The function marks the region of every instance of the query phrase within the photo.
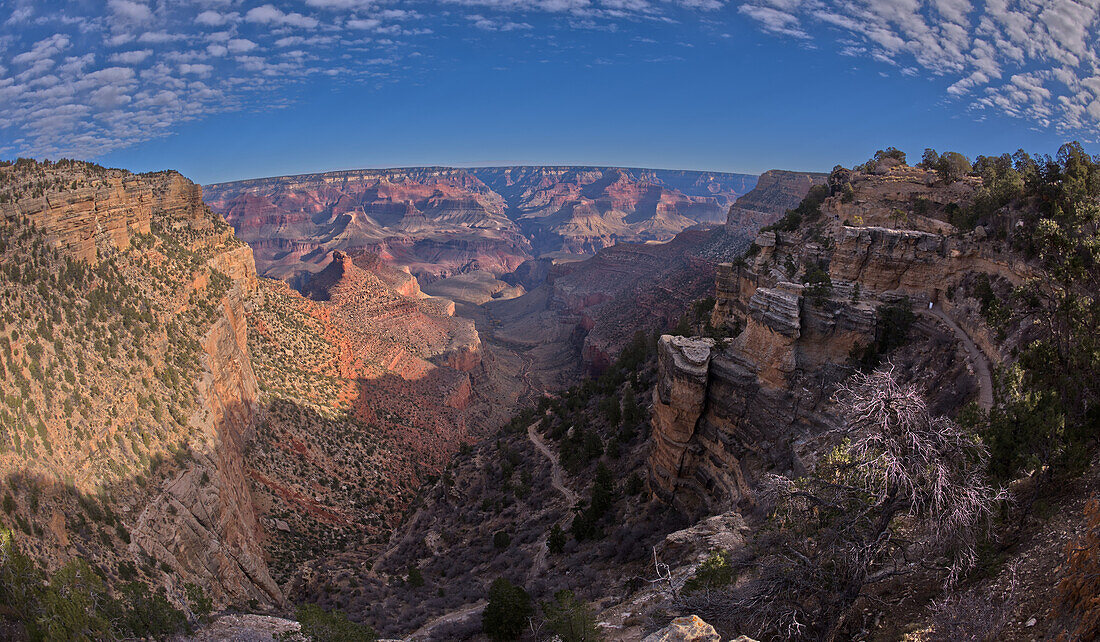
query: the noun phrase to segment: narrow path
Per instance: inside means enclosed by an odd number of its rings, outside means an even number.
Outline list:
[[[431,620],[416,631],[403,639],[406,642],[411,642],[429,639],[431,632],[436,628],[443,625],[463,621],[471,617],[476,617],[485,609],[487,602],[483,600],[463,607],[454,611],[449,612]]]
[[[537,431],[537,427],[542,421],[537,421],[528,427],[528,436],[533,445],[550,461],[552,469],[551,473],[551,485],[565,497],[567,504],[567,508],[559,523],[568,518],[569,510],[578,502],[578,495],[564,485],[564,474],[557,456],[548,446]],[[529,584],[542,573],[544,572],[547,566],[547,549],[548,532],[539,539],[536,553],[526,577],[526,583]]]
[[[559,462],[557,455],[552,452],[535,428],[541,423],[537,421],[528,427],[528,436],[530,440],[541,453],[550,461],[552,468],[551,482],[553,487],[559,491],[566,499],[567,503],[570,508],[576,504],[579,498],[575,493],[564,485],[564,474]]]
[[[924,309],[917,310],[922,314],[934,316],[945,323],[954,333],[963,345],[967,353],[975,374],[979,382],[979,406],[987,412],[993,407],[993,385],[990,366],[988,358],[963,329],[948,315],[941,308],[935,307],[930,310]]]

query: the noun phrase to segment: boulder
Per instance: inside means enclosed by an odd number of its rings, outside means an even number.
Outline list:
[[[721,638],[714,628],[696,615],[675,618],[668,626],[644,638],[643,642],[721,642]]]

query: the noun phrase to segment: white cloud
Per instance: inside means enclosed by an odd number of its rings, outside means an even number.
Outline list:
[[[949,78],[946,94],[975,110],[994,109],[1069,134],[1100,137],[1100,119],[1096,118],[1092,95],[1085,90],[1085,80],[1100,70],[1100,4],[1067,0],[987,0],[982,4],[966,0],[877,0],[864,2],[852,0],[751,0],[738,6],[738,12],[751,18],[764,31],[804,40],[837,37],[841,55],[865,57],[898,69],[902,74]]]
[[[315,18],[297,13],[285,13],[269,3],[261,6],[250,9],[244,16],[245,20],[252,23],[269,24],[280,26],[289,26],[310,29],[316,28],[320,22]]]
[[[46,11],[42,0],[6,0],[11,10],[0,31],[0,153],[94,155],[170,132],[180,123],[219,111],[288,103],[279,89],[315,75],[336,76],[343,82],[402,82],[427,34],[473,38],[471,31],[526,33],[536,60],[544,53],[534,48],[564,45],[571,28],[621,32],[644,25],[630,42],[682,42],[693,15],[704,34],[728,39],[735,32],[728,23],[740,21],[807,48],[832,39],[843,58],[868,60],[880,73],[930,77],[945,88],[945,96],[970,110],[997,110],[1042,127],[1100,137],[1099,7],[1095,0],[705,0],[286,0],[108,0],[66,3],[66,11]],[[595,62],[614,65],[622,57],[602,56]],[[667,41],[655,30],[668,28]]]
[[[251,51],[259,47],[256,43],[248,39],[242,38],[235,38],[228,41],[227,46],[229,52],[235,53],[243,53]]]
[[[195,19],[195,23],[206,26],[217,27],[223,26],[227,24],[237,22],[240,18],[240,14],[235,12],[229,13],[222,13],[212,10],[207,10],[198,14]]]
[[[108,6],[115,18],[122,22],[131,23],[141,25],[147,24],[152,21],[153,17],[152,11],[146,4],[132,0],[108,0]]]
[[[479,14],[475,14],[466,17],[477,28],[488,31],[506,31],[526,30],[533,29],[532,25],[528,23],[521,23],[508,20],[497,20],[491,19]]]
[[[144,61],[154,53],[151,49],[146,49],[142,50],[134,50],[112,54],[109,58],[110,62],[129,65],[138,64]]]
[[[153,44],[165,43],[175,41],[186,40],[187,36],[181,33],[170,33],[164,30],[146,32],[142,34],[137,38],[138,42]]]
[[[377,3],[373,0],[305,0],[308,6],[316,8],[334,10],[367,9],[374,7]]]
[[[747,5],[739,6],[739,12],[755,20],[767,31],[774,33],[805,39],[811,37],[801,28],[799,18],[792,14],[769,6]]]
[[[365,19],[360,19],[356,18],[347,21],[345,24],[349,29],[366,30],[370,30],[377,29],[382,24],[381,20],[373,18]]]
[[[180,73],[187,75],[195,75],[203,77],[209,76],[213,72],[214,68],[212,65],[206,64],[195,64],[185,63],[179,65]]]

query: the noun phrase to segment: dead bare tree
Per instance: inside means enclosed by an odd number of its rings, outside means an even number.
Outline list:
[[[669,595],[674,598],[678,596],[673,580],[670,565],[659,561],[656,545],[652,550],[655,569],[657,576],[655,579],[647,580],[650,584],[667,584]]]
[[[761,636],[788,639],[838,639],[859,598],[875,599],[869,589],[882,581],[913,570],[921,564],[941,568],[945,584],[952,584],[976,562],[976,538],[1003,494],[991,486],[984,475],[988,453],[981,443],[948,418],[932,416],[915,386],[899,384],[889,366],[873,373],[854,375],[835,396],[843,421],[844,441],[820,461],[810,476],[797,479],[774,476],[769,479],[767,499],[774,508],[768,524],[757,535],[749,557],[738,561],[749,578],[731,592],[724,616],[744,629],[746,624]],[[948,560],[940,565],[930,561],[940,558]]]

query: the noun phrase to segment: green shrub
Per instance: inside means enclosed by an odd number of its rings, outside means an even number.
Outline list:
[[[557,555],[563,552],[566,541],[566,536],[564,531],[558,524],[554,524],[551,528],[547,537],[547,548],[549,553]]]
[[[972,171],[972,167],[970,161],[964,156],[956,152],[949,151],[944,153],[939,159],[935,169],[942,179],[949,183],[956,181],[964,177]]]
[[[805,295],[810,298],[814,305],[820,305],[832,294],[832,283],[826,267],[822,264],[813,264],[806,267],[805,282],[806,282]]]
[[[187,583],[185,586],[185,594],[191,609],[201,620],[206,620],[213,610],[213,603],[211,598],[205,595],[203,588],[194,583]]]
[[[905,344],[908,339],[909,330],[915,319],[910,300],[905,298],[898,302],[879,306],[876,310],[876,320],[875,339],[866,346],[854,346],[851,355],[852,361],[862,370],[868,371],[876,367],[883,357],[893,350]]]
[[[683,590],[688,593],[704,590],[712,590],[730,585],[734,578],[734,572],[731,563],[731,557],[729,551],[714,551],[698,568],[692,578],[685,582]]]
[[[122,592],[124,605],[123,622],[125,629],[137,636],[145,636],[162,637],[181,630],[186,625],[186,618],[183,612],[173,606],[166,597],[163,587],[159,587],[154,593],[147,585],[139,582],[131,582],[123,588]]]
[[[350,621],[342,611],[326,611],[318,605],[306,604],[297,608],[296,617],[301,625],[301,632],[313,642],[372,642],[378,638],[372,628],[368,626]]]

